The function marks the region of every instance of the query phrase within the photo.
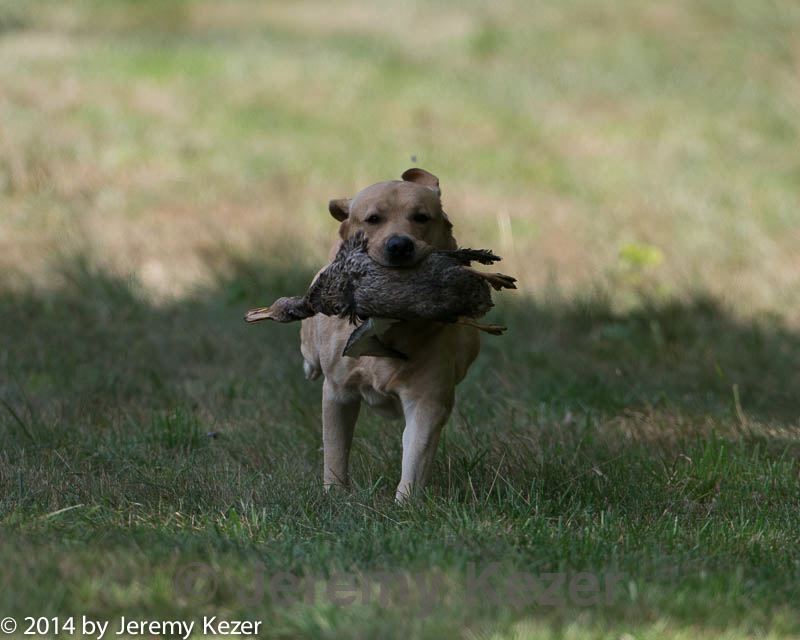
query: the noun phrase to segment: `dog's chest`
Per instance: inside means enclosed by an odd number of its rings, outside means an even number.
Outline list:
[[[359,390],[362,400],[372,408],[377,414],[390,418],[400,418],[403,416],[402,407],[399,398],[395,395],[382,392],[369,385],[362,385]]]

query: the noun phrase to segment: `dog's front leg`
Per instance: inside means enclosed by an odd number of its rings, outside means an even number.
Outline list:
[[[413,492],[423,489],[429,478],[440,435],[453,407],[454,398],[452,394],[448,397],[403,398],[403,408],[406,422],[403,434],[403,449],[401,479],[396,492],[396,501],[401,502],[411,496]]]
[[[335,485],[344,486],[348,485],[348,463],[355,425],[358,417],[360,406],[360,398],[349,395],[338,389],[326,378],[323,385],[322,413],[323,431],[323,449],[324,465],[323,480],[326,491]]]

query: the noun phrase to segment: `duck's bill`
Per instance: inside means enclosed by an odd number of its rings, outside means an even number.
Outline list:
[[[271,307],[264,307],[250,310],[245,314],[244,318],[245,322],[249,323],[253,323],[261,321],[266,320],[272,319],[270,312]]]

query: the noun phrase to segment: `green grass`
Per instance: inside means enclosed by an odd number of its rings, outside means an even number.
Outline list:
[[[266,637],[675,638],[798,637],[800,588],[800,323],[797,282],[800,175],[798,160],[797,8],[790,2],[677,2],[659,7],[621,1],[604,8],[582,2],[484,5],[443,2],[410,10],[391,3],[294,4],[86,1],[0,3],[0,494],[0,615],[197,619],[204,614],[261,620]],[[491,317],[510,326],[506,338],[489,338],[463,386],[436,460],[430,491],[412,505],[395,506],[392,493],[399,476],[401,425],[363,413],[356,435],[352,493],[321,492],[320,385],[303,380],[296,326],[244,326],[244,310],[301,290],[324,260],[336,228],[324,205],[373,181],[392,178],[414,163],[430,169],[442,179],[445,206],[464,245],[492,247],[505,258],[503,270],[520,276],[521,291],[502,296]],[[497,562],[501,572],[621,574],[624,578],[601,606],[498,603],[469,597],[470,571]],[[415,577],[439,587],[434,594],[391,587],[389,601],[336,606],[324,588],[339,573]],[[255,581],[284,571],[315,584],[315,599],[285,602],[250,589]]]
[[[293,327],[245,327],[238,317],[247,300],[302,286],[308,273],[281,274],[275,265],[231,261],[214,286],[168,305],[149,305],[133,282],[108,277],[82,258],[60,266],[64,284],[53,292],[6,293],[2,299],[5,367],[1,471],[4,581],[0,610],[21,615],[84,613],[103,619],[124,615],[170,619],[218,613],[265,620],[275,636],[410,633],[423,636],[461,633],[465,628],[501,630],[532,615],[554,633],[574,633],[576,612],[586,635],[614,628],[647,634],[654,618],[671,629],[797,632],[798,467],[797,400],[778,377],[795,375],[800,336],[770,324],[742,322],[708,299],[646,307],[617,315],[600,301],[523,301],[499,309],[516,339],[487,341],[485,354],[460,391],[461,401],[442,445],[429,497],[401,508],[391,501],[400,458],[399,426],[367,415],[358,432],[354,457],[355,491],[326,497],[319,488],[319,386],[303,381]],[[316,602],[282,606],[265,595],[256,605],[238,595],[260,576],[287,572],[316,578],[353,571],[440,575],[447,587],[422,626],[413,619],[421,604],[412,598],[384,612],[378,605],[335,607],[320,593]],[[461,599],[472,564],[500,563],[504,571],[619,572],[626,578],[607,607],[469,607]],[[173,582],[193,562],[203,562],[213,577],[213,592],[183,593]],[[738,410],[732,385],[741,390]]]

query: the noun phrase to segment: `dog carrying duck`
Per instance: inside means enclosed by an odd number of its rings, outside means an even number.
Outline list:
[[[507,327],[477,322],[493,307],[491,289],[516,289],[516,278],[499,273],[480,272],[472,268],[473,261],[488,266],[502,259],[489,250],[461,248],[447,250],[430,248],[426,255],[412,267],[391,267],[380,264],[370,257],[365,233],[357,233],[342,243],[334,259],[313,281],[305,295],[279,298],[271,306],[249,310],[244,319],[249,323],[270,320],[283,323],[298,321],[320,314],[348,319],[356,327],[347,342],[343,355],[354,357],[365,355],[401,358],[405,355],[383,344],[379,336],[395,322],[418,320],[466,324],[493,335],[502,334]]]

